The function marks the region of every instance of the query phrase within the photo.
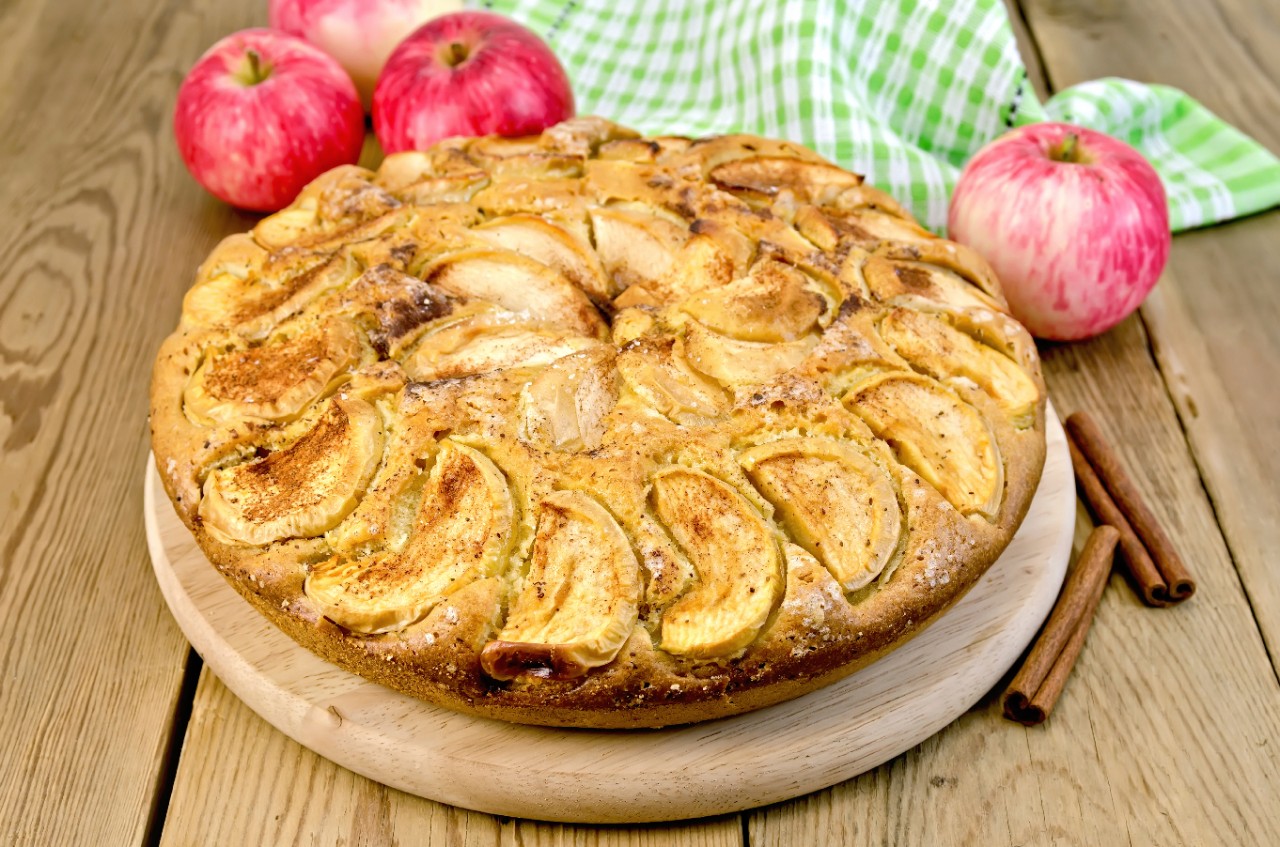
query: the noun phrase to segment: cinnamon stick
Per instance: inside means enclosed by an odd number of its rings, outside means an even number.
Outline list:
[[[1196,585],[1172,542],[1162,529],[1093,419],[1087,412],[1075,412],[1066,419],[1066,429],[1146,548],[1168,587],[1168,603],[1181,602],[1194,594]]]
[[[1083,643],[1110,574],[1119,532],[1112,526],[1095,527],[1090,535],[1040,635],[1004,695],[1003,710],[1005,718],[1030,726],[1042,723],[1049,715],[1060,696]]]
[[[1138,593],[1149,606],[1166,606],[1170,604],[1168,586],[1147,551],[1070,434],[1068,434],[1067,442],[1079,489],[1098,523],[1113,526],[1119,533],[1119,545],[1122,553],[1121,558]]]

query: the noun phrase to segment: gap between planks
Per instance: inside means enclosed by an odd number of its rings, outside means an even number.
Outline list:
[[[203,661],[195,650],[188,647],[188,656],[175,706],[164,758],[158,777],[147,822],[143,844],[147,847],[159,847],[162,837],[170,800],[173,793],[178,767],[193,709],[198,681],[203,667]]]

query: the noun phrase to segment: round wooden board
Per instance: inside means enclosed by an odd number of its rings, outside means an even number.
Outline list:
[[[336,668],[293,642],[246,603],[205,558],[170,506],[152,459],[145,480],[146,527],[155,574],[175,619],[210,669],[255,712],[297,742],[356,773],[419,796],[488,813],[545,820],[610,823],[674,820],[731,812],[792,798],[844,781],[910,749],[960,716],[1001,678],[1033,638],[1056,599],[1069,559],[1075,511],[1074,483],[1062,429],[1051,407],[1047,416],[1048,455],[1042,479],[1026,520],[1006,551],[968,595],[909,643],[846,679],[798,699],[738,717],[664,730],[612,731],[562,730],[509,724],[462,715],[421,702]]]

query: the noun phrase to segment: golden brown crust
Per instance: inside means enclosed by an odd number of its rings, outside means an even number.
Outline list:
[[[924,232],[889,198],[796,144],[742,136],[650,139],[588,117],[528,139],[451,140],[429,151],[391,156],[377,173],[342,167],[318,179],[287,209],[221,244],[200,268],[180,325],[158,354],[151,391],[152,444],[169,497],[211,561],[255,607],[298,642],[343,668],[447,708],[523,723],[593,727],[663,726],[730,715],[800,695],[848,674],[901,644],[964,595],[1006,546],[1030,505],[1044,458],[1044,391],[1033,342],[1009,315],[991,270],[974,253]],[[823,548],[861,544],[858,556]]]

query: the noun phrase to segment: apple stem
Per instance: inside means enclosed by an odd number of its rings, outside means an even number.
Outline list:
[[[266,80],[270,75],[270,67],[263,64],[262,57],[256,49],[246,49],[246,56],[247,67],[240,74],[241,81],[248,86],[256,85]]]
[[[451,42],[449,46],[448,64],[452,67],[456,67],[465,61],[469,55],[466,46],[458,42]]]
[[[1080,158],[1078,148],[1079,137],[1077,133],[1072,132],[1067,134],[1053,158],[1058,161],[1073,163],[1080,163]]]

